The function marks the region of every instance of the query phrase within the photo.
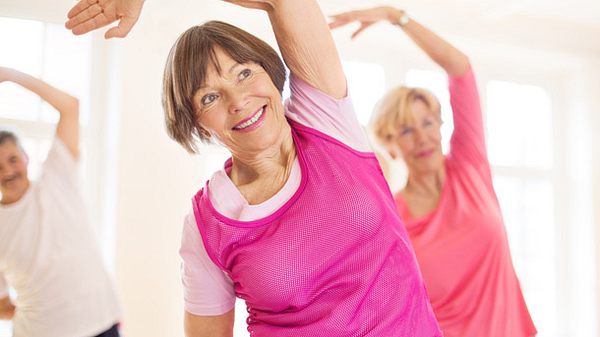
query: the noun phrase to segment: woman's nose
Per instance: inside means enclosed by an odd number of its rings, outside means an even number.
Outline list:
[[[425,131],[419,128],[415,128],[414,134],[415,132],[415,138],[418,143],[423,143],[421,142],[425,141],[426,137]]]
[[[229,100],[229,113],[234,114],[240,113],[240,112],[244,110],[248,103],[248,99],[246,94],[242,92],[238,92],[234,91],[228,94]]]

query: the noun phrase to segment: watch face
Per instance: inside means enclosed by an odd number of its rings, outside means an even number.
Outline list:
[[[400,17],[399,24],[401,26],[402,26],[406,25],[409,21],[410,20],[408,16],[409,15],[404,14]]]

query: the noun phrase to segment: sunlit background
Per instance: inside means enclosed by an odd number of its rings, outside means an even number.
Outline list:
[[[506,224],[514,265],[540,337],[598,337],[598,230],[600,223],[600,149],[598,145],[600,123],[600,6],[597,2],[579,0],[576,12],[559,1],[481,1],[468,0],[452,1],[406,1],[406,10],[469,55],[477,77],[484,114],[488,151],[494,174],[494,182]],[[228,156],[224,150],[211,146],[205,146],[199,156],[190,156],[165,135],[160,104],[160,87],[163,63],[174,39],[189,26],[212,18],[233,22],[273,43],[266,16],[215,1],[148,1],[139,23],[125,41],[104,41],[99,33],[76,38],[61,26],[71,1],[0,1],[0,66],[10,66],[38,77],[80,98],[82,110],[84,188],[89,210],[99,234],[108,267],[114,272],[124,307],[123,336],[182,336],[182,295],[178,251],[183,218],[189,209],[191,196]],[[367,124],[373,107],[386,90],[401,83],[431,89],[441,101],[445,151],[453,127],[445,74],[412,44],[396,27],[377,26],[352,43],[349,28],[334,33],[342,57],[350,91],[361,122]],[[9,82],[0,84],[0,125],[17,131],[31,160],[30,173],[35,179],[52,140],[57,114],[36,96]],[[394,2],[322,0],[326,13]],[[235,336],[245,336],[245,305],[237,301]],[[0,336],[10,336],[10,323],[0,321]]]

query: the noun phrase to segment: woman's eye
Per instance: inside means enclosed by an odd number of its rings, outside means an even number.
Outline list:
[[[252,73],[253,72],[249,69],[243,69],[238,76],[239,81],[240,80],[243,80],[249,77]]]
[[[410,134],[413,131],[412,128],[405,127],[401,129],[400,134],[402,136]]]
[[[432,120],[428,118],[429,119],[426,119],[423,123],[424,126],[427,127],[433,125],[433,121]]]
[[[204,96],[203,96],[202,100],[202,104],[205,105],[207,105],[215,101],[217,97],[217,95],[215,94],[208,94]]]

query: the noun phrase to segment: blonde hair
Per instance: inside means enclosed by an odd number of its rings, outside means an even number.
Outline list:
[[[391,90],[379,101],[374,110],[370,123],[369,122],[371,131],[379,143],[384,144],[388,142],[399,133],[400,128],[404,125],[413,121],[414,117],[411,107],[412,103],[420,100],[428,107],[432,114],[441,119],[441,112],[439,100],[430,91],[420,88],[412,88],[403,86],[399,86]]]

